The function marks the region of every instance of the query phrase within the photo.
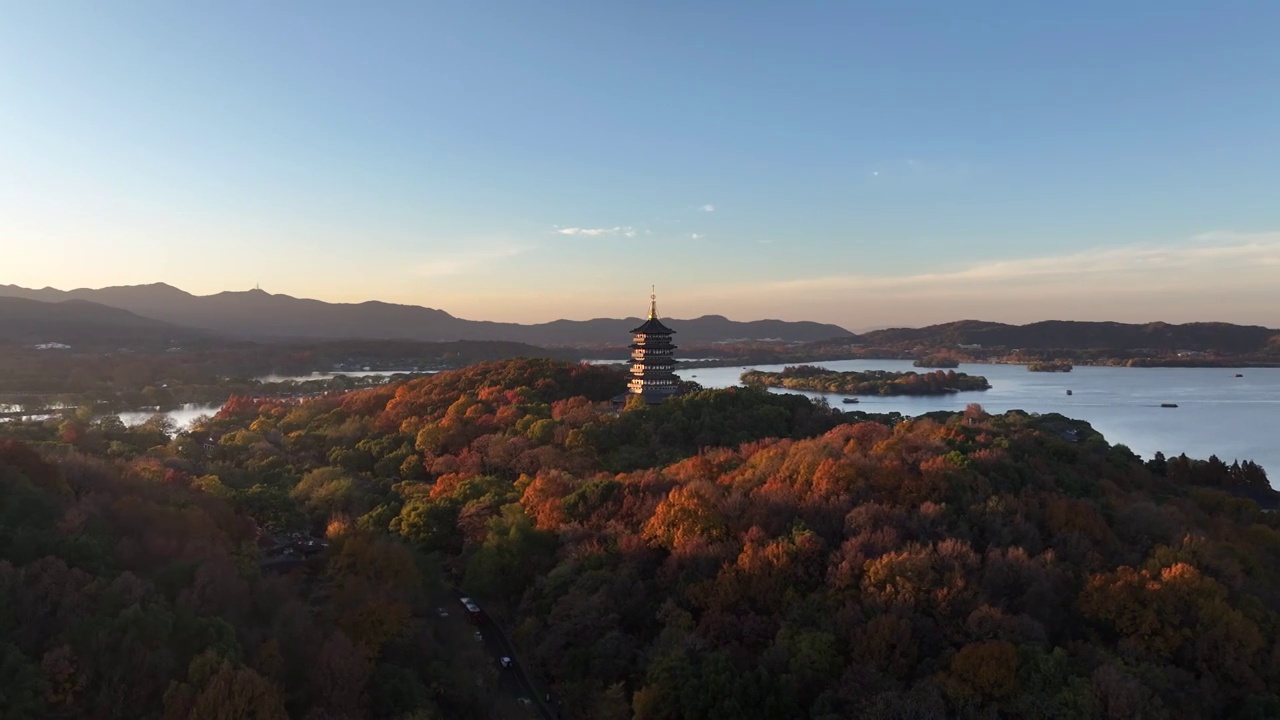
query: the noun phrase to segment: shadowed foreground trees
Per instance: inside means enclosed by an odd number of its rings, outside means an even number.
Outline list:
[[[424,595],[431,590],[407,546],[381,534],[350,532],[334,538],[327,554],[315,561],[314,575],[277,576],[259,571],[254,522],[214,495],[188,487],[194,478],[173,473],[146,474],[138,461],[123,467],[50,446],[46,457],[24,444],[0,440],[0,716],[17,719],[62,717],[209,718],[365,717],[381,685],[374,671],[409,673],[406,682],[419,689],[420,700],[382,716],[422,709],[439,717],[482,717],[480,701],[426,690],[439,679],[423,674],[429,663],[446,659],[425,623]],[[397,654],[392,648],[408,644],[413,652]]]

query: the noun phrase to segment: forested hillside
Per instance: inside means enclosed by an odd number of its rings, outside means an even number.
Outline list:
[[[510,629],[530,668],[548,684],[563,718],[647,720],[721,718],[1264,718],[1280,716],[1280,523],[1246,496],[1273,497],[1262,468],[1178,457],[1145,463],[1080,422],[1058,416],[988,415],[979,408],[917,419],[840,413],[797,396],[747,389],[695,392],[657,406],[614,411],[607,401],[626,381],[617,370],[543,360],[494,362],[398,384],[300,402],[235,400],[220,414],[170,438],[161,423],[130,429],[112,421],[74,420],[0,426],[0,561],[0,717],[482,718],[487,702],[435,631],[429,602],[447,582],[471,594]],[[286,575],[262,566],[257,527],[271,533],[313,532],[329,545]]]
[[[43,302],[21,298],[0,296],[0,346],[56,343],[82,349],[112,351],[123,346],[163,350],[174,345],[192,343],[207,346],[212,338],[209,333],[154,320],[112,307],[82,300],[68,300],[60,302]]]

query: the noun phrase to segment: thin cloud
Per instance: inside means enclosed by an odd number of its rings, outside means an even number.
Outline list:
[[[621,228],[589,228],[568,227],[561,228],[556,231],[560,234],[572,236],[580,235],[591,236],[601,236],[618,232]]]
[[[1280,326],[1280,274],[1280,232],[1262,233],[1215,232],[1160,245],[1145,243],[1066,252],[1059,255],[971,263],[925,273],[897,275],[829,274],[777,282],[745,281],[701,286],[685,298],[700,311],[729,306],[744,316],[781,316],[786,319],[822,320],[852,328],[903,325],[909,327],[968,318],[1008,323],[1028,323],[1051,319],[1080,320],[1113,320],[1126,323],[1169,322],[1224,322]]]
[[[690,237],[695,240],[704,238],[706,234],[698,233],[691,233]]]
[[[1256,268],[1280,262],[1280,233],[1239,234],[1218,232],[1200,235],[1186,242],[1169,245],[1146,244],[1090,249],[1068,254],[979,263],[949,271],[901,276],[844,275],[819,277],[771,283],[770,287],[778,289],[924,289],[935,290],[967,287],[989,292],[1012,286],[1043,287],[1047,285],[1062,284],[1082,289],[1091,286],[1103,288],[1122,280],[1137,288],[1185,284],[1192,285],[1215,284],[1257,277]]]
[[[489,264],[519,255],[529,250],[526,246],[502,245],[493,247],[475,249],[459,252],[437,254],[414,267],[416,274],[428,277],[441,277],[465,274],[479,270]]]
[[[905,275],[847,274],[710,286],[697,293],[696,300],[714,307],[730,303],[744,313],[768,313],[784,306],[793,318],[818,319],[854,326],[918,325],[968,318],[1023,323],[1048,319],[1091,319],[1136,322],[1163,320],[1172,322],[1215,321],[1246,322],[1275,327],[1280,319],[1280,282],[1276,281],[1280,258],[1280,232],[1260,233],[1213,232],[1170,243],[1090,248],[1056,255],[972,263],[930,272]]]
[[[635,237],[635,228],[628,226],[615,226],[608,228],[602,228],[558,227],[554,229],[555,232],[563,235],[574,236],[582,236],[597,237],[622,234],[627,237]]]
[[[703,204],[699,209],[704,212],[709,212],[707,213],[715,212],[716,208],[713,204]]]

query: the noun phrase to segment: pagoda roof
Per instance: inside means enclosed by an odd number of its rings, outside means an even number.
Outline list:
[[[634,334],[674,334],[674,331],[663,325],[657,317],[649,317],[645,323],[631,331]]]

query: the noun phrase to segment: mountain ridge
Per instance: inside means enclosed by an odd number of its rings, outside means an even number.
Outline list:
[[[0,295],[49,302],[79,299],[126,310],[142,317],[246,339],[400,339],[430,341],[475,340],[505,340],[546,346],[623,344],[631,329],[644,321],[639,317],[574,320],[562,319],[529,325],[459,318],[441,309],[371,300],[360,303],[332,303],[257,290],[225,291],[200,297],[164,283],[61,290],[53,288],[32,289],[0,284]],[[689,319],[668,319],[684,343],[711,343],[738,340],[776,340],[806,342],[854,335],[838,325],[803,321],[761,320],[736,322],[715,314]]]
[[[869,346],[936,346],[980,345],[985,348],[1107,350],[1124,351],[1145,349],[1167,351],[1213,351],[1238,354],[1262,351],[1280,342],[1280,330],[1256,325],[1241,325],[1219,322],[1169,323],[1160,321],[1145,323],[1122,323],[1110,321],[1077,321],[1049,320],[1020,325],[974,320],[961,320],[918,328],[887,328],[857,335],[859,343]]]
[[[143,316],[118,308],[81,299],[48,302],[12,296],[0,296],[0,344],[10,343],[25,344],[56,343],[77,347],[87,344],[96,347],[113,347],[119,344],[161,346],[209,338],[208,333]]]
[[[356,303],[332,303],[257,290],[225,291],[200,297],[165,283],[66,290],[0,285],[0,298],[18,298],[52,304],[80,301],[129,313],[136,318],[123,323],[137,333],[139,320],[153,321],[179,336],[223,337],[256,340],[324,340],[507,341],[547,347],[587,346],[614,347],[624,345],[631,329],[644,321],[638,316],[624,318],[560,319],[530,325],[458,318],[441,309],[373,300]],[[663,318],[677,333],[677,342],[687,347],[742,341],[780,340],[790,342],[904,349],[968,345],[996,348],[1039,350],[1058,349],[1129,351],[1143,349],[1166,351],[1182,350],[1239,354],[1280,350],[1280,330],[1262,326],[1212,322],[1185,323],[1048,320],[1020,325],[969,319],[914,328],[890,327],[857,334],[836,325],[805,321],[760,320],[736,322],[716,313],[688,319]],[[29,322],[22,337],[33,337]]]

